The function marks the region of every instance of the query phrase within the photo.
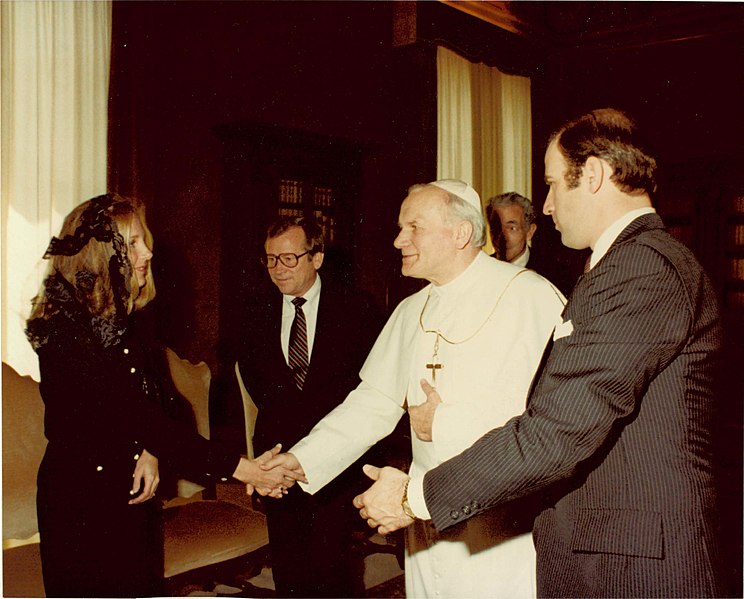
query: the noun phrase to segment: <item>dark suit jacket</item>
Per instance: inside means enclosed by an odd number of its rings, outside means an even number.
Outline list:
[[[360,369],[382,325],[382,318],[370,299],[359,293],[334,287],[325,277],[322,281],[314,343],[305,384],[302,392],[295,386],[291,371],[287,365],[280,344],[282,296],[275,288],[272,293],[253,297],[246,308],[241,352],[238,360],[241,374],[247,389],[259,409],[254,438],[254,447],[257,455],[281,442],[286,451],[309,432],[316,423],[345,399],[348,393],[358,385]]]
[[[424,496],[436,527],[445,529],[492,506],[540,492],[546,503],[533,528],[538,557],[538,595],[545,597],[638,597],[717,596],[715,502],[711,457],[714,362],[720,346],[719,314],[709,281],[690,251],[665,233],[659,216],[647,214],[628,225],[595,268],[579,279],[562,317],[573,324],[557,334],[550,356],[532,394],[526,412],[484,436],[468,450],[425,475]]]

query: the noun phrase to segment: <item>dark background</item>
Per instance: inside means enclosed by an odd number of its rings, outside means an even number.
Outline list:
[[[159,319],[163,339],[183,357],[209,363],[216,386],[232,374],[221,348],[236,324],[232,298],[266,277],[257,266],[268,198],[239,177],[252,168],[251,181],[260,178],[266,147],[237,156],[229,136],[261,125],[276,129],[298,153],[324,157],[323,164],[354,175],[343,206],[342,241],[335,250],[346,276],[371,293],[382,310],[389,311],[417,285],[399,275],[399,259],[392,245],[400,203],[409,185],[436,177],[436,47],[439,43],[471,59],[531,78],[533,126],[533,200],[540,211],[546,190],[542,180],[544,140],[563,120],[589,109],[610,105],[627,111],[649,132],[657,148],[663,173],[655,204],[671,231],[695,251],[718,290],[726,321],[726,358],[721,378],[720,454],[724,497],[721,512],[727,534],[726,557],[733,595],[741,596],[743,340],[742,314],[744,286],[732,273],[734,260],[744,257],[731,241],[732,224],[744,224],[743,216],[733,214],[737,199],[744,195],[744,5],[739,3],[478,2],[501,27],[440,2],[114,2],[111,83],[109,189],[138,196],[147,203],[149,223],[154,233]],[[549,219],[541,216],[535,243],[546,245],[570,271],[583,263],[583,256],[562,247]],[[330,154],[318,153],[318,138],[334,145]]]

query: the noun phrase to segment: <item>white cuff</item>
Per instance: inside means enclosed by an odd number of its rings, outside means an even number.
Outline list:
[[[423,486],[423,477],[410,478],[407,494],[409,505],[414,514],[420,519],[427,520],[431,518],[424,499]]]

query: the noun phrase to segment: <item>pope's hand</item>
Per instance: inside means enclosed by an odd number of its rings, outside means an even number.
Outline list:
[[[370,527],[377,528],[380,534],[387,534],[396,530],[409,526],[414,520],[405,514],[402,505],[403,497],[409,477],[403,472],[391,467],[380,468],[366,464],[363,468],[366,475],[376,482],[364,493],[355,497],[352,504],[360,510],[360,516],[365,519]]]
[[[290,453],[279,453],[271,456],[267,460],[259,459],[259,465],[261,469],[268,474],[276,472],[281,472],[284,476],[285,487],[282,491],[286,492],[286,488],[292,485],[296,480],[304,483],[308,482],[303,469],[295,456]],[[259,494],[264,495],[268,494],[276,498],[277,496],[275,492],[266,493],[267,489],[257,486],[256,489]]]
[[[280,463],[275,464],[272,468],[266,467],[271,461],[285,454],[280,454],[281,444],[277,444],[274,448],[265,452],[254,460],[249,460],[245,458],[241,458],[233,476],[246,484],[247,493],[251,494],[255,491],[264,496],[269,495],[278,499],[286,494],[288,489],[298,480],[306,482],[304,475],[300,470],[286,468]]]
[[[441,398],[434,387],[429,384],[425,379],[421,379],[420,384],[427,398],[425,402],[416,406],[409,406],[408,411],[412,427],[417,437],[422,441],[428,442],[432,441],[433,432],[432,434],[434,416],[438,405],[443,402]]]

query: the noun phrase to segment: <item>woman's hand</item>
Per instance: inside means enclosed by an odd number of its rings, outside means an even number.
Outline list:
[[[284,456],[291,456],[291,454],[279,454],[282,445],[280,444],[253,460],[242,458],[233,476],[246,484],[247,493],[251,495],[254,490],[263,496],[268,495],[272,497],[279,498],[286,494],[288,489],[298,480],[307,482],[304,473],[297,462],[296,467],[287,467],[280,458]],[[265,469],[265,463],[280,455],[278,459],[281,463],[275,465],[270,469]]]
[[[136,495],[142,489],[141,493],[135,498],[129,501],[130,505],[142,503],[154,497],[157,488],[160,481],[158,466],[158,459],[146,450],[143,450],[136,464],[133,476],[133,485],[129,495]]]

